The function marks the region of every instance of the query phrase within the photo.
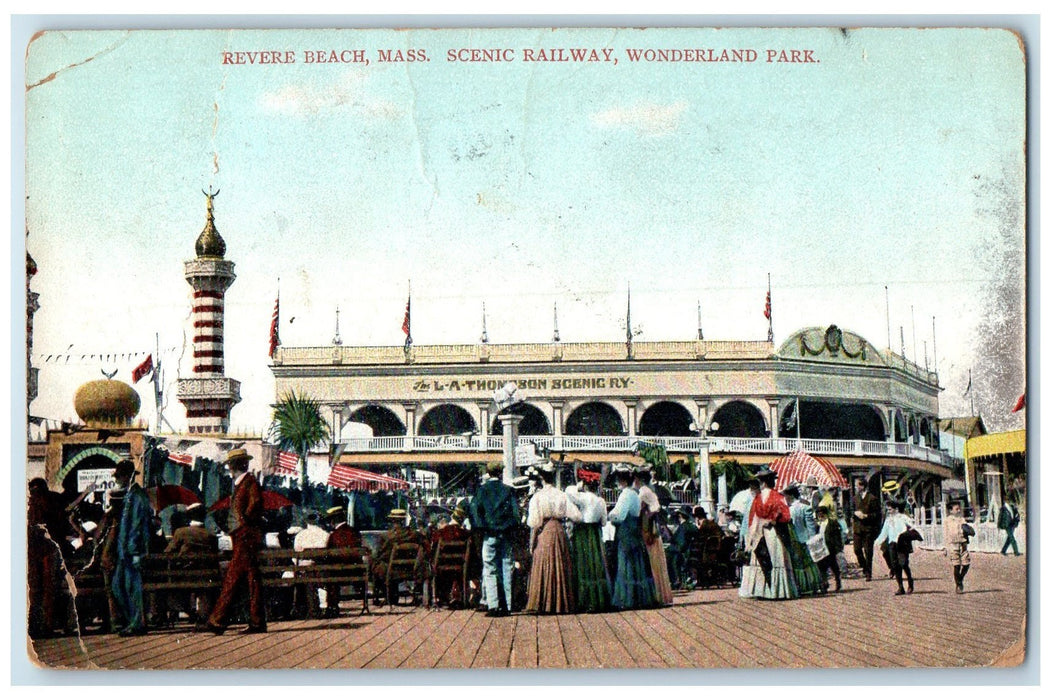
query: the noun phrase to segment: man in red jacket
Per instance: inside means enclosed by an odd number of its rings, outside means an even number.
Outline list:
[[[241,632],[245,634],[266,632],[258,554],[262,545],[263,535],[261,527],[263,507],[260,485],[254,476],[248,473],[248,465],[252,457],[243,449],[234,449],[228,453],[226,461],[234,483],[226,529],[232,539],[232,557],[224,579],[219,598],[206,624],[206,629],[218,635],[225,631],[224,621],[229,607],[233,601],[234,592],[242,578],[246,578],[249,597],[249,627]]]

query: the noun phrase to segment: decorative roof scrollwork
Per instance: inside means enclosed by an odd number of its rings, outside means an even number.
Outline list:
[[[800,356],[817,356],[827,351],[829,355],[835,357],[841,352],[848,358],[866,360],[866,342],[862,339],[858,350],[852,353],[843,342],[843,333],[834,323],[825,330],[822,346],[815,348],[809,345],[804,334],[799,334],[800,350]]]

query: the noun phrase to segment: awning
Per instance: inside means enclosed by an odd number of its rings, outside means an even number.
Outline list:
[[[332,469],[327,480],[327,484],[332,487],[344,490],[361,490],[374,492],[384,490],[408,490],[410,486],[408,481],[359,469],[342,464],[337,464]]]
[[[819,486],[844,488],[849,485],[836,466],[828,460],[800,450],[775,460],[770,465],[770,469],[778,473],[775,488],[781,490],[792,484],[805,484],[809,479],[813,479]]]

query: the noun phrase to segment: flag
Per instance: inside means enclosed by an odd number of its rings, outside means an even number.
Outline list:
[[[626,346],[629,357],[632,352],[632,347],[633,333],[631,325],[630,308],[630,288],[629,286],[627,297],[626,331]]]
[[[132,374],[133,384],[138,382],[147,375],[152,373],[154,368],[153,367],[152,354],[149,354],[145,360],[133,369]]]
[[[798,418],[798,399],[797,399],[791,403],[790,403],[785,412],[783,420],[786,429],[791,429],[795,428]]]
[[[411,329],[411,294],[407,301],[404,318],[402,326],[402,330],[406,335],[405,344],[404,346],[405,352],[408,352],[412,344]]]
[[[769,320],[771,319],[772,314],[771,295],[771,291],[768,290],[766,297],[764,313],[765,318]]]
[[[1025,409],[1026,405],[1026,399],[1024,391],[1023,393],[1018,399],[1013,409],[1012,408],[1012,413]]]
[[[193,467],[194,465],[194,456],[188,453],[174,452],[176,453],[169,453],[168,459],[172,462],[186,466]]]
[[[275,300],[275,304],[270,327],[269,350],[269,358],[273,358],[280,343],[279,334],[279,293]]]
[[[278,455],[276,472],[281,474],[298,475],[298,470],[299,456],[293,452],[279,451]]]

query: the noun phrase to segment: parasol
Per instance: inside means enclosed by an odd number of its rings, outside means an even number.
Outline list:
[[[169,506],[178,505],[189,505],[201,502],[201,498],[191,490],[179,485],[167,484],[148,488],[147,493],[154,510],[158,512]]]
[[[771,470],[777,472],[777,480],[774,487],[780,491],[792,484],[806,483],[807,479],[813,477],[819,486],[847,488],[848,483],[836,466],[828,460],[799,450],[788,455],[774,460],[770,465]]]
[[[273,491],[263,490],[262,495],[263,508],[266,510],[276,510],[294,505],[289,499],[282,495]],[[210,512],[229,508],[230,504],[230,497],[227,496],[215,502],[209,509]]]

